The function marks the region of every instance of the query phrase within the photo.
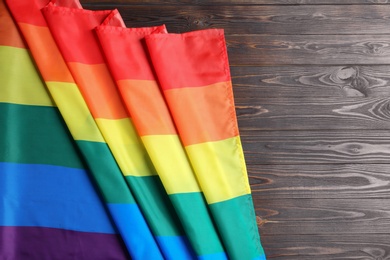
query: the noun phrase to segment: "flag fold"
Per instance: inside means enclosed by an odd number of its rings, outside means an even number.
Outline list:
[[[152,27],[127,28],[118,10],[87,10],[76,0],[0,0],[0,146],[0,210],[0,259],[138,259],[265,260],[265,254],[261,245],[235,110],[233,91],[223,29],[208,29],[179,34],[169,33],[164,25]]]

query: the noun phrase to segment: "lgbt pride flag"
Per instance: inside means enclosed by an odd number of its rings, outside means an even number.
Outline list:
[[[214,29],[180,34],[169,34],[164,25],[150,28],[127,28],[117,10],[92,11],[83,9],[78,0],[5,0],[22,35],[21,39],[3,3],[0,18],[8,29],[0,31],[5,37],[0,38],[0,119],[0,143],[5,149],[0,155],[0,181],[4,212],[0,219],[1,242],[5,241],[6,249],[0,248],[0,256],[13,259],[18,256],[34,259],[193,259],[210,260],[214,259],[261,260],[265,259],[258,232],[234,108],[232,88],[223,31]],[[46,251],[32,245],[50,245]]]
[[[136,259],[142,259],[148,257],[155,259],[163,259],[162,255],[140,210],[127,186],[122,174],[92,116],[76,84],[53,39],[40,10],[50,1],[36,1],[9,1],[8,5],[18,25],[30,47],[32,53],[48,88],[60,111],[78,147],[90,170],[91,176],[95,181],[101,193],[102,197],[119,232],[131,256]],[[73,1],[63,1],[69,5]],[[62,156],[61,151],[58,156]]]
[[[50,3],[43,11],[44,16],[64,58],[96,122],[116,160],[147,221],[164,256],[169,259],[187,259],[191,257],[192,251],[187,245],[185,238],[182,233],[182,227],[162,185],[160,179],[143,146],[137,134],[126,110],[122,103],[120,95],[106,65],[93,29],[100,24],[108,24],[117,23],[118,19],[113,18],[120,14],[116,11],[93,11],[56,6]],[[76,27],[79,30],[71,30]]]
[[[208,212],[207,205],[181,143],[168,109],[166,105],[153,72],[153,66],[149,63],[147,50],[142,41],[145,36],[156,33],[166,33],[165,26],[145,28],[123,28],[108,26],[98,26],[97,31],[98,36],[111,70],[127,108],[132,116],[135,125],[143,143],[153,162],[168,194],[182,222],[187,235],[198,257],[202,259],[227,259],[223,247]]]
[[[146,42],[159,82],[184,146],[206,199],[229,256],[232,259],[264,259],[264,253],[260,243],[246,169],[235,113],[231,81],[223,30],[211,29],[180,34],[152,34],[146,37]]]
[[[128,254],[89,176],[88,169],[81,158],[57,108],[47,91],[35,67],[29,51],[19,35],[16,27],[2,1],[0,1],[0,23],[2,27],[0,33],[0,178],[0,259],[70,259],[80,254],[85,259],[128,259]]]

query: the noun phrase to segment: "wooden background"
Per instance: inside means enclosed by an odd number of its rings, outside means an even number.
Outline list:
[[[133,0],[82,0],[83,7],[93,9],[119,9],[128,27],[149,26],[165,23],[170,32],[180,32],[208,28],[225,28],[239,123],[255,204],[263,246],[269,259],[287,260],[324,259],[390,259],[390,35],[390,1],[384,0],[239,0],[183,1]]]

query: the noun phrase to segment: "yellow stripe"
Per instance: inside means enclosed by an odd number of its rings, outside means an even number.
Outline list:
[[[246,168],[239,136],[220,141],[203,143],[187,146],[186,149],[192,165],[194,169],[203,192],[209,204],[223,201],[247,194],[250,194],[250,188],[247,176]]]
[[[105,142],[95,122],[86,105],[76,84],[72,83],[58,82],[45,82],[48,88],[56,102],[61,113],[72,135],[75,140],[81,140],[99,142]]]
[[[177,135],[150,135],[146,136],[142,136],[141,138],[160,177],[168,194],[195,192],[200,192],[200,189],[185,152]]]
[[[32,61],[29,53],[26,49],[4,46],[0,46],[0,102],[12,103],[30,105],[51,106],[55,106],[55,105],[47,91]]]
[[[98,118],[96,121],[119,166],[125,176],[149,176],[156,175],[156,172],[140,140],[130,119],[129,118],[121,119],[104,119]]]

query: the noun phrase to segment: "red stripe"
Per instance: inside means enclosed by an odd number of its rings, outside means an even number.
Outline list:
[[[108,26],[99,26],[96,31],[103,49],[107,56],[107,60],[111,68],[115,68],[115,70],[110,70],[116,80],[132,79],[135,80],[155,80],[154,73],[147,52],[145,44],[143,40],[145,36],[154,33],[166,33],[165,26],[150,27],[142,28],[123,28]]]
[[[105,18],[118,18],[119,14],[117,10],[109,10],[95,11],[62,7],[51,5],[49,5],[42,9],[43,14],[62,54],[66,62],[78,62],[86,64],[97,64],[104,63],[104,59],[100,49],[94,29],[104,22],[108,22]]]
[[[230,81],[230,74],[225,41],[223,30],[217,29],[204,30],[181,34],[153,34],[145,37],[147,46],[161,85],[164,90],[174,88],[207,86],[216,83]]]
[[[44,7],[52,1],[50,0],[30,0],[26,1],[16,0],[6,0],[7,4],[12,11],[14,17],[17,22],[22,23],[26,23],[39,26],[46,26],[46,22],[40,11]],[[56,0],[54,4],[58,5],[75,8],[82,8],[78,0]]]
[[[50,2],[50,0],[35,0],[25,1],[5,0],[8,6],[12,12],[14,19],[18,22],[27,23],[39,26],[46,26],[46,22],[40,11],[40,10]]]

